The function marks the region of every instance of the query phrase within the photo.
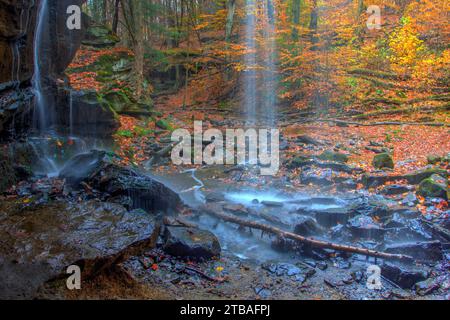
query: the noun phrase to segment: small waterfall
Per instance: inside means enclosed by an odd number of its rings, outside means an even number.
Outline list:
[[[245,56],[245,64],[246,70],[244,76],[244,102],[246,114],[247,125],[254,125],[256,121],[256,69],[256,35],[256,5],[255,0],[246,0],[246,16],[245,25],[247,53]]]
[[[69,133],[72,138],[74,135],[74,119],[73,100],[73,95],[72,90],[70,90],[69,97]]]
[[[247,125],[267,126],[273,128],[276,124],[276,98],[277,86],[276,47],[275,8],[272,0],[246,0],[245,39],[247,50],[244,61],[246,69],[243,77],[244,87],[244,107]]]
[[[36,121],[37,127],[41,133],[45,132],[48,128],[49,124],[48,121],[49,117],[48,112],[47,103],[43,89],[43,83],[41,65],[42,49],[43,35],[46,29],[46,24],[48,13],[48,0],[41,0],[38,12],[36,29],[35,33],[34,44],[34,74],[32,82],[33,84],[33,89],[36,99],[36,109],[37,117]]]

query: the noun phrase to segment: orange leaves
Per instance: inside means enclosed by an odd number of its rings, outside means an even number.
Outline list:
[[[96,80],[97,74],[94,72],[83,72],[79,73],[73,73],[68,75],[69,77],[71,86],[76,90],[92,90],[99,91],[103,88],[102,87],[101,83]]]

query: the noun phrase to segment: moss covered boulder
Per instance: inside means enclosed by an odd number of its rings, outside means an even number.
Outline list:
[[[382,169],[386,168],[390,169],[394,169],[394,162],[391,156],[387,153],[382,153],[375,156],[372,163],[374,168],[378,169]]]
[[[325,151],[317,157],[318,159],[326,161],[331,161],[344,163],[348,162],[349,158],[346,154],[341,153],[337,152],[333,152],[333,151],[328,150],[326,151]]]
[[[88,29],[86,33],[85,38],[82,40],[82,44],[85,45],[99,48],[103,48],[112,47],[121,40],[109,29],[105,26],[101,25],[91,25]]]
[[[419,185],[416,193],[424,197],[433,197],[442,198],[448,200],[450,195],[449,188],[448,189],[447,179],[439,175],[435,174],[430,177],[422,181]]]
[[[164,119],[161,119],[157,121],[156,124],[157,127],[164,130],[171,130],[172,128],[172,127],[168,121]]]

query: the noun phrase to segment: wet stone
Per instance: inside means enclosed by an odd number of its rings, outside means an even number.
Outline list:
[[[320,235],[324,233],[324,229],[318,224],[316,220],[310,217],[300,217],[294,229],[294,233],[298,234],[302,236],[307,236],[305,237],[316,235]]]
[[[297,281],[301,283],[305,282],[308,278],[315,274],[316,271],[312,268],[304,267],[305,266],[299,267],[293,264],[287,263],[267,263],[262,265],[262,268],[279,277],[285,276],[290,277]]]
[[[442,260],[443,256],[442,245],[440,241],[430,241],[426,242],[404,243],[388,245],[385,250],[386,252],[391,253],[402,254],[411,256],[416,259],[422,261],[429,261],[433,262]]]
[[[322,211],[318,211],[316,212],[315,217],[318,223],[323,226],[328,227],[332,227],[339,224],[344,224],[348,221],[349,215],[349,210],[346,208],[332,208],[334,209],[329,209]]]
[[[418,295],[423,296],[428,295],[439,289],[440,287],[439,283],[437,283],[433,278],[432,280],[431,278],[424,281],[419,282],[415,284],[415,290]]]
[[[384,263],[381,268],[382,275],[393,282],[399,286],[404,289],[411,289],[414,285],[416,283],[424,280],[428,278],[428,273],[422,270],[409,268],[402,266],[389,263]]]
[[[349,220],[348,224],[352,234],[353,238],[359,238],[379,240],[383,240],[384,238],[385,230],[370,216],[359,215]]]
[[[203,259],[210,259],[220,256],[221,250],[220,244],[216,236],[212,233],[208,231],[195,228],[172,226],[166,228],[164,235],[165,242],[163,248],[165,252],[174,256],[186,258]]]
[[[381,193],[387,195],[397,195],[406,193],[411,191],[411,188],[407,186],[401,185],[389,185],[384,188]]]

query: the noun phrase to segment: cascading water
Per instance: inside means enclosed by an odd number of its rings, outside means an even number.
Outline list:
[[[275,28],[275,24],[274,20],[275,10],[272,0],[246,0],[245,39],[247,50],[244,61],[246,69],[244,76],[244,108],[246,116],[246,121],[248,125],[264,126],[272,128],[276,125],[276,96],[277,82]]]
[[[48,120],[49,115],[45,95],[43,91],[43,82],[41,64],[43,38],[46,28],[46,24],[48,13],[48,0],[41,0],[39,8],[34,41],[34,74],[32,83],[33,85],[33,90],[36,98],[35,102],[36,106],[36,111],[35,123],[40,132],[43,133],[47,130],[49,125]]]

